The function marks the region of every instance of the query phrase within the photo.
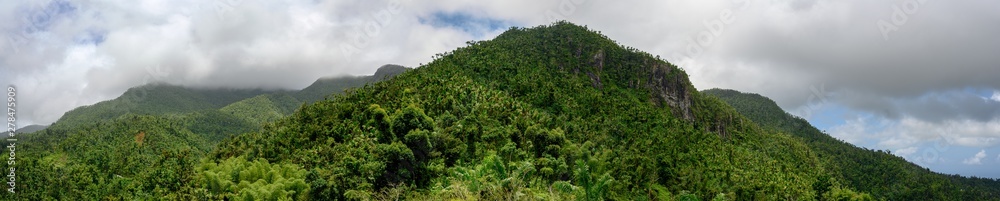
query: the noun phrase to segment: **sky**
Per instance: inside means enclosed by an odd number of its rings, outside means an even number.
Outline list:
[[[834,137],[868,149],[885,150],[937,172],[1000,179],[1000,104],[1000,11],[1000,1],[963,0],[955,1],[915,0],[812,0],[755,1],[751,0],[683,1],[511,0],[507,1],[321,0],[299,1],[228,0],[210,1],[188,0],[54,0],[4,2],[0,8],[0,57],[0,84],[15,87],[19,125],[52,123],[68,110],[119,96],[130,87],[157,82],[201,88],[301,89],[320,77],[371,74],[381,65],[391,63],[414,67],[431,61],[433,55],[464,46],[466,41],[491,39],[511,26],[530,27],[565,20],[596,30],[623,44],[657,55],[685,69],[697,89],[726,88],[762,94],[775,100],[787,112],[804,118]]]

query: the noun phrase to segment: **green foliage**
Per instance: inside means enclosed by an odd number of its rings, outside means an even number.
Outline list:
[[[404,135],[408,136],[411,131],[418,129],[427,130],[432,128],[434,120],[427,116],[422,109],[414,105],[410,105],[398,112],[392,117],[390,130],[396,139],[404,139]]]
[[[218,163],[203,161],[196,171],[194,180],[197,186],[207,189],[208,193],[205,197],[210,199],[245,200],[306,200],[309,195],[309,186],[305,181],[306,171],[294,164],[271,164],[262,159],[248,161],[241,157],[236,157],[224,160]]]
[[[99,121],[107,121],[129,113],[134,114],[161,115],[180,114],[198,111],[218,109],[231,103],[273,91],[253,90],[209,89],[192,89],[162,84],[151,84],[130,89],[121,96],[113,100],[104,101],[93,105],[80,107],[66,113],[52,126],[67,128],[89,125]]]
[[[119,118],[73,129],[51,128],[39,131],[38,135],[32,135],[19,138],[19,144],[28,145],[19,147],[17,164],[19,179],[17,183],[21,190],[18,194],[6,194],[7,198],[15,198],[28,200],[73,199],[148,199],[164,197],[168,198],[183,199],[183,194],[191,189],[183,184],[189,181],[195,164],[213,145],[204,138],[184,127],[185,123],[183,118],[167,118],[139,115],[126,115]]]
[[[872,196],[865,193],[859,193],[849,189],[835,188],[830,191],[824,194],[823,200],[836,201],[873,201],[875,200]]]
[[[253,191],[228,192],[210,191],[192,178],[199,176],[194,169],[200,167],[197,162],[219,142],[238,134],[258,132],[264,125],[294,112],[302,104],[294,95],[300,94],[281,91],[207,89],[194,89],[158,84],[131,88],[119,98],[79,108],[69,112],[51,127],[37,132],[38,135],[18,135],[19,143],[26,146],[18,147],[18,194],[5,194],[3,198],[25,200],[70,200],[74,199],[93,200],[99,199],[114,200],[146,200],[150,199],[187,200],[202,199],[211,196],[239,199],[263,198],[267,199],[291,196],[284,183],[272,180],[249,181]],[[432,135],[429,142],[452,146],[457,146],[453,139]],[[402,68],[389,67],[379,73],[386,78],[406,70]],[[326,191],[296,191],[295,195],[304,198],[330,192]],[[387,115],[383,109],[377,126],[388,132]],[[313,85],[310,93],[330,94],[336,92]],[[326,83],[347,87],[359,87],[366,83]],[[302,178],[304,183],[305,176],[317,174],[310,170],[308,175],[282,175],[286,178]],[[446,151],[450,155],[457,155],[460,146]],[[279,154],[285,152],[272,150],[268,154]],[[359,156],[368,152],[351,152]],[[229,180],[238,186],[239,180]]]
[[[299,101],[290,95],[280,94],[265,94],[239,101],[221,108],[219,111],[241,118],[250,123],[258,125],[279,119],[293,112],[298,106]]]

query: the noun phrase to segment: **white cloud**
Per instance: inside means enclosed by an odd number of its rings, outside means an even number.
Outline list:
[[[990,121],[983,122],[972,120],[947,120],[940,122],[930,122],[911,117],[904,117],[900,120],[892,120],[881,116],[861,114],[845,121],[845,123],[827,128],[831,136],[859,146],[880,150],[896,150],[896,154],[903,157],[907,157],[918,150],[932,146],[937,151],[943,151],[948,150],[950,146],[977,147],[982,148],[1000,145],[1000,118],[996,118]]]
[[[836,138],[852,144],[858,144],[867,139],[874,137],[872,129],[879,124],[878,119],[868,116],[858,116],[855,118],[846,120],[844,124],[835,126],[829,129],[829,134]]]
[[[991,100],[993,100],[999,102],[1000,102],[1000,91],[994,91],[993,96],[992,94]]]
[[[894,152],[892,152],[898,156],[906,158],[910,157],[912,154],[916,153],[919,149],[916,147],[906,147],[908,148],[899,149]]]
[[[985,158],[986,156],[985,150],[982,150],[976,154],[971,158],[970,158],[963,160],[963,163],[969,165],[980,165],[982,164],[981,159]]]
[[[944,140],[950,144],[971,147],[988,147],[1000,144],[1000,118],[996,118],[990,121],[982,122],[971,120],[948,120],[941,122],[929,122],[910,117],[903,117],[903,119],[885,128],[879,135],[888,137],[880,139],[879,145],[887,147],[902,147],[913,146],[918,144],[935,140]]]
[[[26,1],[0,5],[0,20],[7,22],[0,26],[0,80],[19,88],[22,113],[19,124],[47,124],[53,122],[70,109],[117,97],[129,88],[153,81],[160,81],[192,87],[282,88],[289,89],[302,88],[322,76],[371,74],[380,65],[391,63],[413,66],[430,61],[431,55],[452,50],[469,40],[480,39],[458,30],[432,27],[418,22],[419,17],[440,11],[442,5],[432,6],[407,0],[385,1],[284,1],[280,2],[243,0],[239,1],[131,1],[109,2],[73,1]],[[345,45],[356,47],[356,52],[349,54],[342,50]],[[57,11],[54,7],[66,6],[74,8]],[[47,19],[46,23],[39,23],[34,19]],[[467,3],[461,3],[470,9],[477,10]],[[397,8],[392,2],[401,3]]]

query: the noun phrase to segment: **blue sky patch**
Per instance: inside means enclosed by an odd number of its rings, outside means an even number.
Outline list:
[[[77,8],[67,1],[57,1],[59,0],[50,2],[47,5],[35,7],[27,7],[27,13],[23,17],[24,22],[27,23],[26,32],[29,33],[42,32],[47,31],[52,22],[60,16],[66,14],[74,12]]]
[[[851,118],[856,115],[856,111],[853,111],[847,108],[835,103],[831,103],[821,106],[818,110],[814,111],[814,115],[807,119],[813,126],[823,131],[828,131],[833,127],[845,124],[847,119]]]
[[[75,38],[75,42],[79,44],[91,44],[98,45],[104,42],[106,38],[106,31],[93,30],[89,30],[82,33]]]
[[[482,37],[484,34],[498,30],[503,30],[515,25],[509,21],[484,17],[476,16],[463,12],[446,13],[444,12],[434,12],[431,16],[425,17],[421,17],[419,20],[420,23],[430,25],[436,28],[451,28],[463,31],[477,37]]]

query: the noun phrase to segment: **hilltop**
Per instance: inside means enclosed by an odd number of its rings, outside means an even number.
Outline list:
[[[247,163],[261,160],[303,171],[300,179],[309,186],[308,197],[341,199],[396,198],[421,199],[599,199],[633,200],[702,198],[709,199],[812,199],[825,196],[865,197],[835,182],[817,185],[817,178],[829,174],[805,144],[785,134],[761,128],[718,99],[700,94],[691,84],[684,71],[647,53],[619,45],[607,37],[581,26],[561,22],[552,25],[529,28],[513,28],[491,40],[469,42],[467,46],[436,55],[433,62],[402,74],[390,80],[354,90],[341,96],[307,105],[260,131],[240,135],[219,145],[211,158],[219,163]],[[209,196],[228,197],[252,194],[253,190],[229,190],[212,188]],[[240,183],[239,177],[207,182]]]

